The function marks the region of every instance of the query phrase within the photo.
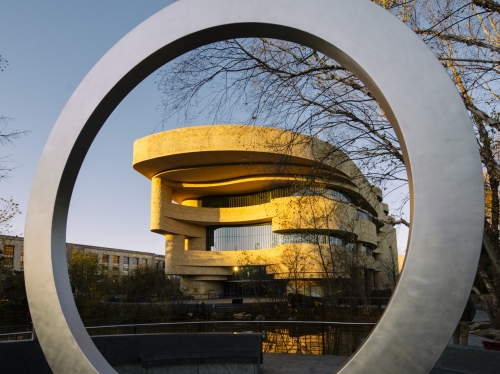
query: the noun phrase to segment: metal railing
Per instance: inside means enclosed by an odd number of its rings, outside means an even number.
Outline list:
[[[319,321],[212,321],[190,322],[174,322],[143,324],[130,324],[86,327],[90,336],[145,334],[192,333],[262,333],[262,353],[299,353],[306,354],[347,356],[353,353],[367,336],[376,323],[323,322]],[[36,339],[32,331],[0,334],[0,341],[23,340]]]
[[[31,340],[32,338],[33,331],[27,331],[23,332],[19,332],[5,333],[0,334],[0,342],[6,341],[27,340]]]

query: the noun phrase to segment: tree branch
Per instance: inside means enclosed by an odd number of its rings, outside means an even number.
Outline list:
[[[418,34],[428,35],[440,38],[440,39],[464,44],[468,46],[475,46],[488,49],[495,52],[500,52],[500,47],[485,42],[477,38],[471,38],[463,36],[459,36],[450,34],[445,34],[439,31],[431,30],[413,30]]]
[[[500,12],[500,4],[493,0],[472,0],[472,2],[473,4],[483,8],[484,9],[488,11],[499,12]]]

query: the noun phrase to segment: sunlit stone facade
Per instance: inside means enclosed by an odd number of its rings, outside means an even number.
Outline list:
[[[155,134],[137,140],[134,144],[133,168],[152,181],[151,230],[166,237],[166,273],[181,276],[181,289],[185,294],[204,295],[211,293],[223,293],[227,282],[234,279],[236,267],[262,267],[276,279],[301,278],[301,293],[319,297],[324,279],[344,280],[353,278],[352,270],[363,278],[363,292],[393,287],[394,270],[397,273],[397,253],[395,232],[380,190],[371,185],[347,156],[322,140],[278,129],[237,125],[218,125],[177,129]],[[290,262],[302,261],[300,274],[291,268]]]

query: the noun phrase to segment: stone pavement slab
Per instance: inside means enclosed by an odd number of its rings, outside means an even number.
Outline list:
[[[263,374],[330,374],[340,367],[348,357],[344,356],[325,356],[311,355],[289,354],[271,354],[264,354],[264,364],[261,366]],[[474,374],[470,372],[442,368],[434,368],[430,374]]]
[[[261,366],[262,370],[262,374],[281,374],[285,373],[290,374],[330,374],[335,370],[341,366],[348,357],[346,356],[328,356],[292,354],[264,353],[263,365]]]
[[[496,374],[500,373],[500,352],[488,351],[481,348],[471,347],[465,347],[454,345],[449,345],[430,374]],[[264,355],[264,362],[262,366],[262,374],[330,374],[340,367],[349,357],[343,356],[326,356],[299,354],[285,354],[269,353]]]
[[[437,369],[436,367],[431,370],[430,374],[476,374],[474,373],[463,371],[459,371],[450,369],[438,368]]]

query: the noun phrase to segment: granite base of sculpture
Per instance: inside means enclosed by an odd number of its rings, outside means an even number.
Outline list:
[[[313,0],[305,2],[291,2],[286,0],[184,0],[175,3],[152,16],[119,41],[93,68],[74,92],[58,119],[45,146],[34,180],[27,213],[25,233],[25,278],[30,309],[42,349],[54,373],[116,373],[94,345],[78,315],[69,284],[65,252],[66,225],[70,199],[78,173],[86,154],[102,125],[125,96],[144,79],[164,64],[194,48],[224,39],[248,37],[264,37],[282,39],[306,45],[335,59],[361,79],[380,104],[398,135],[408,172],[411,197],[411,233],[405,266],[389,306],[370,336],[338,373],[425,373],[430,371],[448,342],[464,307],[473,281],[480,252],[484,214],[482,170],[475,137],[461,99],[442,66],[425,44],[402,23],[376,4],[365,0]]]

